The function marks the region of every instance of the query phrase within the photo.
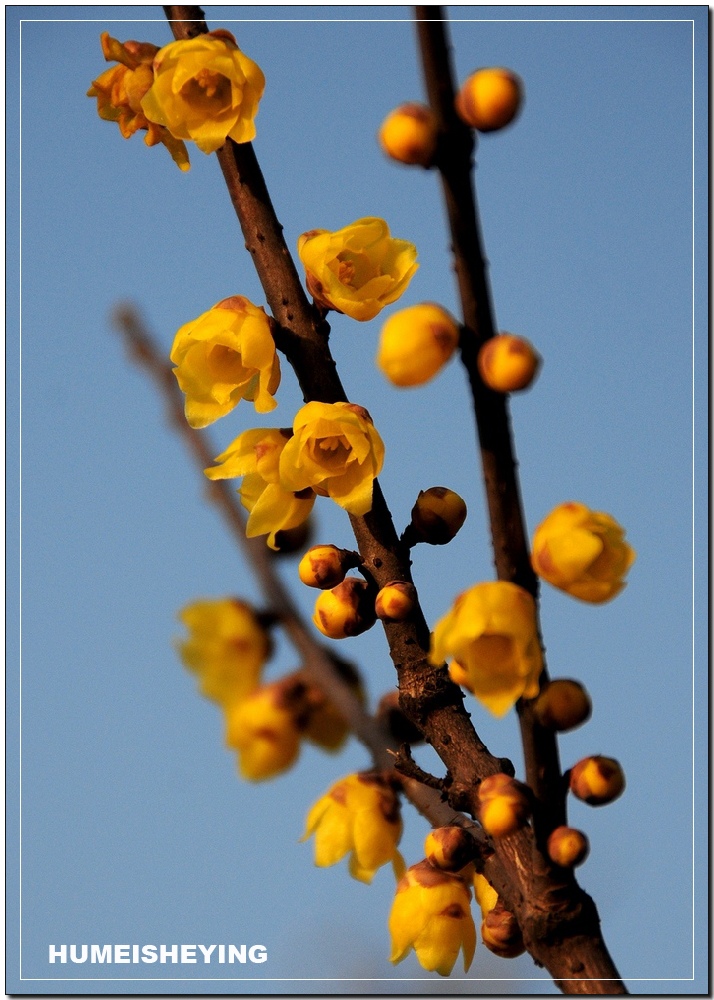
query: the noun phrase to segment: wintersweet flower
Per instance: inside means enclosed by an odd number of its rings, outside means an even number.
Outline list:
[[[223,28],[191,39],[176,41],[164,47],[157,53],[153,63],[155,77],[152,87],[142,99],[141,106],[147,119],[166,127],[176,139],[191,140],[205,153],[213,153],[230,138],[239,143],[251,142],[256,133],[254,121],[265,86],[264,76],[260,68],[239,49],[232,34]]]
[[[373,482],[381,470],[384,459],[384,446],[367,410],[355,404],[340,402],[330,404],[312,401],[298,411],[293,424],[294,434],[287,442],[280,456],[280,481],[283,488],[296,492],[310,488],[322,495],[327,495],[352,515],[365,515],[372,507]]]
[[[226,745],[238,751],[239,770],[242,777],[251,781],[260,781],[276,776],[290,768],[299,755],[302,720],[305,710],[305,685],[291,676],[283,680],[260,686],[244,699],[229,706],[226,712]]]
[[[451,315],[439,305],[432,303],[422,303],[401,310],[391,315],[382,326],[376,362],[377,366],[392,384],[399,387],[410,387],[423,385],[432,379],[451,358],[459,342],[459,326]]]
[[[315,834],[315,864],[320,867],[328,867],[336,864],[349,853],[349,871],[353,878],[369,884],[380,867],[391,862],[398,878],[404,870],[403,860],[397,848],[402,832],[402,823],[399,799],[389,778],[376,772],[361,772],[342,779],[335,784],[313,805],[308,814],[303,841]]]
[[[615,597],[625,586],[624,577],[636,558],[636,553],[624,539],[625,531],[609,514],[591,510],[580,502],[566,502],[555,508],[536,529],[533,540],[532,565],[537,574],[552,585],[578,599],[595,604],[603,603]]]
[[[273,550],[277,550],[276,533],[296,528],[304,523],[310,515],[315,499],[315,493],[310,489],[293,492],[281,485],[279,474],[280,456],[292,433],[290,429],[257,428],[240,434],[216,460],[220,465],[204,470],[207,477],[214,480],[244,476],[240,491],[242,504],[250,513],[246,527],[246,537],[268,536],[267,543]]]
[[[542,655],[537,633],[535,603],[531,595],[518,585],[505,581],[478,583],[457,597],[451,610],[437,624],[433,633],[429,658],[436,665],[453,656],[450,673],[453,680],[466,687],[496,716],[503,716],[520,697],[533,698],[538,694],[538,683],[543,666]]]
[[[476,931],[470,907],[471,892],[464,880],[458,876],[435,868],[426,860],[410,867],[399,883],[389,919],[389,926],[392,942],[390,961],[395,964],[402,961],[413,948],[423,969],[445,976],[450,975],[459,953],[463,950],[464,971],[468,971],[474,956],[476,944]]]
[[[123,137],[128,139],[139,130],[146,130],[145,144],[149,146],[164,144],[181,170],[188,170],[190,165],[185,145],[161,125],[148,120],[141,107],[141,101],[154,82],[153,61],[159,47],[149,43],[142,43],[131,40],[121,43],[105,32],[101,36],[101,43],[104,56],[107,61],[116,61],[117,65],[110,68],[94,80],[86,96],[96,97],[98,114],[103,120],[116,122]]]
[[[391,237],[387,223],[379,218],[368,217],[358,220],[335,232],[317,229],[305,233],[298,239],[298,253],[305,268],[307,288],[317,303],[326,309],[332,309],[359,321],[372,320],[385,305],[392,303],[403,294],[417,269],[415,246],[409,242]]]
[[[171,361],[175,364],[174,373],[186,397],[185,410],[188,423],[195,428],[205,427],[228,413],[243,399],[253,401],[257,413],[272,411],[277,405],[274,396],[280,381],[280,367],[271,330],[270,321],[264,311],[242,296],[233,296],[223,300],[195,319],[183,325],[176,333],[171,352]]]
[[[249,605],[234,597],[212,600],[199,600],[188,605],[179,612],[179,618],[189,631],[188,638],[178,643],[178,649],[184,664],[198,676],[200,692],[205,696],[225,706],[239,701],[255,689],[258,684],[262,668],[270,655],[272,647],[270,637]]]

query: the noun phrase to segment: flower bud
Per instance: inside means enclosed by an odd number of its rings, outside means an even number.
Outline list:
[[[334,545],[313,545],[305,554],[298,565],[298,574],[301,581],[308,586],[323,589],[330,589],[341,583],[345,578],[347,571],[358,564],[359,558],[355,553],[339,548]]]
[[[521,108],[523,97],[522,83],[517,75],[505,68],[494,67],[476,70],[464,83],[456,98],[455,105],[458,114],[466,124],[482,132],[488,132],[501,129],[513,121]]]
[[[567,826],[561,826],[552,831],[548,839],[547,848],[549,857],[554,863],[563,867],[575,867],[583,863],[589,854],[589,843],[585,834],[578,830]]]
[[[541,365],[541,359],[529,341],[522,337],[506,333],[502,333],[488,339],[482,346],[479,352],[477,362],[479,372],[485,384],[495,391],[504,393],[523,390],[529,387],[535,379]]]
[[[459,327],[455,319],[444,309],[438,305],[427,302],[408,307],[391,315],[382,326],[376,362],[377,366],[392,384],[399,387],[410,387],[422,385],[432,379],[451,358],[459,342]]]
[[[395,690],[384,694],[378,704],[376,714],[377,720],[384,725],[399,743],[416,744],[424,741],[424,737],[420,730],[411,722],[399,706],[399,693]]]
[[[568,731],[582,724],[590,717],[592,707],[590,698],[586,690],[579,682],[569,679],[556,679],[551,681],[535,700],[533,707],[535,718],[542,727],[561,732]]]
[[[607,804],[620,796],[625,789],[625,776],[620,765],[616,760],[599,755],[582,759],[571,769],[569,782],[571,792],[578,798],[590,805],[596,806]]]
[[[432,164],[437,142],[438,125],[435,116],[430,108],[422,104],[411,102],[399,106],[386,117],[378,133],[378,139],[383,150],[391,158],[404,164],[428,167]]]
[[[370,599],[367,582],[356,577],[348,577],[334,588],[322,592],[316,600],[313,622],[322,633],[329,638],[338,639],[358,635],[370,628],[375,622],[374,601]]]
[[[435,867],[443,871],[452,872],[458,872],[473,860],[476,852],[474,839],[468,831],[461,827],[455,826],[446,826],[430,830],[425,841],[425,854],[428,861]]]
[[[513,913],[505,909],[500,902],[485,914],[481,927],[481,934],[484,945],[495,954],[503,958],[514,958],[524,953],[525,947],[518,923]]]
[[[531,812],[531,808],[527,786],[503,773],[499,773],[483,779],[479,787],[479,819],[485,831],[493,837],[506,837],[524,826]]]
[[[395,581],[388,584],[379,591],[375,601],[375,611],[378,618],[384,621],[403,621],[412,613],[416,598],[416,590],[413,584],[408,582]]]
[[[456,492],[444,487],[433,487],[425,491],[420,492],[411,513],[411,522],[406,532],[412,545],[419,541],[435,545],[446,544],[454,538],[465,521],[467,510],[465,502]]]

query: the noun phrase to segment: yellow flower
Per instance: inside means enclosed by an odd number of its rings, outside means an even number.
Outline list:
[[[264,311],[242,296],[234,296],[223,300],[195,319],[183,325],[176,333],[171,353],[175,376],[186,397],[185,410],[188,423],[195,428],[205,427],[229,412],[244,398],[252,401],[258,413],[270,412],[277,405],[273,397],[280,381],[280,368],[271,331],[270,321]]]
[[[254,121],[265,84],[263,73],[257,65],[240,51],[231,32],[221,29],[192,39],[173,42],[161,49],[154,59],[154,84],[140,103],[148,120],[164,125],[177,139],[192,140],[205,153],[215,152],[229,137],[239,144],[251,141],[256,133]]]
[[[104,120],[117,122],[122,136],[128,139],[138,130],[146,130],[145,144],[151,146],[160,143],[164,144],[181,170],[189,170],[189,159],[184,143],[177,139],[164,127],[148,120],[141,107],[141,100],[153,84],[154,76],[152,64],[159,47],[149,43],[141,43],[130,40],[122,44],[105,32],[101,36],[102,51],[107,61],[116,61],[118,65],[111,67],[96,79],[87,93],[88,97],[96,97],[98,114]]]
[[[302,723],[301,715],[305,712],[305,685],[291,677],[261,686],[244,699],[227,707],[226,714],[226,746],[238,751],[239,770],[242,777],[251,781],[261,781],[275,776],[290,768],[299,755]]]
[[[447,311],[434,303],[422,303],[399,311],[390,316],[382,326],[376,364],[389,381],[397,387],[410,387],[425,384],[435,376],[453,355],[459,340],[459,326]]]
[[[320,867],[329,867],[337,863],[350,852],[349,871],[354,878],[370,884],[377,869],[391,861],[398,878],[403,871],[403,862],[397,848],[402,832],[402,824],[399,799],[388,778],[372,771],[351,775],[339,781],[313,805],[307,816],[304,840],[315,834],[315,864]]]
[[[198,675],[200,692],[205,696],[224,705],[242,699],[257,686],[262,668],[271,653],[271,640],[248,603],[232,598],[213,600],[198,600],[180,610],[179,617],[188,630],[190,636],[177,645],[184,664]]]
[[[309,291],[319,305],[345,314],[356,320],[365,321],[373,319],[384,306],[395,301],[403,294],[417,269],[415,246],[407,241],[391,238],[387,223],[383,219],[369,217],[358,220],[335,232],[318,229],[303,234],[298,241],[298,253],[306,271],[306,282]]]
[[[327,495],[351,514],[364,515],[372,508],[373,482],[381,470],[384,458],[384,445],[366,409],[344,401],[330,404],[312,401],[298,411],[293,424],[294,435],[286,444],[280,457],[280,481],[284,488],[297,492],[309,487],[322,495]]]
[[[624,530],[609,514],[592,511],[582,503],[568,502],[557,506],[536,529],[533,540],[532,565],[539,576],[554,586],[581,600],[592,603],[603,603],[615,597],[625,586],[623,578],[636,558],[635,552],[624,540]]]
[[[470,907],[471,892],[464,880],[456,875],[435,868],[425,860],[409,868],[399,884],[389,919],[389,928],[392,940],[391,963],[401,962],[413,948],[423,969],[445,976],[450,975],[459,953],[463,949],[464,970],[468,971],[474,956],[476,944],[476,931]]]
[[[205,470],[205,475],[213,480],[244,476],[240,492],[242,504],[250,513],[246,528],[247,538],[268,535],[267,543],[272,550],[277,550],[276,534],[299,526],[307,520],[314,504],[315,494],[311,489],[294,492],[284,488],[279,479],[279,462],[281,453],[292,433],[290,429],[273,429],[259,428],[242,433],[216,460],[222,465]]]
[[[477,584],[457,597],[450,612],[437,623],[433,634],[429,658],[436,665],[448,657],[455,659],[450,666],[450,674],[453,680],[466,687],[496,716],[503,716],[520,697],[533,698],[538,694],[538,682],[542,669],[542,656],[537,634],[535,603],[531,595],[521,587],[507,581],[497,581]]]

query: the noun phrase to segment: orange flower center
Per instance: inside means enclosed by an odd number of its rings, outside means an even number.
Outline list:
[[[226,105],[230,98],[230,81],[222,74],[203,68],[184,84],[181,90],[181,94],[188,103],[197,102],[205,105],[208,101],[215,108],[220,108]]]
[[[219,344],[211,347],[208,352],[207,363],[212,374],[218,381],[237,384],[244,382],[253,374],[243,366],[241,354],[229,347]]]

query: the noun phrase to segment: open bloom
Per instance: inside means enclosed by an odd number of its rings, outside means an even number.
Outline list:
[[[121,43],[105,32],[100,35],[103,53],[106,61],[116,61],[117,65],[108,69],[95,80],[87,93],[88,97],[96,97],[98,114],[104,120],[116,122],[123,137],[128,139],[139,130],[146,130],[145,144],[149,146],[164,144],[181,170],[188,170],[190,165],[185,145],[161,125],[148,120],[141,107],[141,101],[154,82],[153,61],[159,47],[149,43],[142,43],[131,40]]]
[[[384,446],[367,410],[355,404],[340,402],[330,404],[312,401],[298,411],[293,424],[294,435],[287,442],[280,455],[280,480],[283,487],[296,492],[309,487],[322,495],[327,495],[351,514],[364,515],[372,508],[373,482],[381,470],[384,458]]]
[[[280,368],[268,318],[263,309],[241,296],[233,296],[218,303],[206,312],[182,326],[176,333],[171,353],[175,376],[186,397],[185,410],[188,423],[195,428],[205,427],[229,412],[244,398],[252,401],[258,413],[268,412],[277,406],[274,396],[280,381]]]
[[[226,745],[238,751],[239,770],[242,777],[252,781],[266,780],[287,770],[298,758],[300,747],[300,724],[291,693],[281,681],[259,687],[247,697],[229,707],[226,713]]]
[[[389,928],[392,940],[391,962],[396,964],[404,959],[413,948],[423,968],[446,976],[450,975],[459,953],[463,949],[464,970],[468,971],[474,956],[476,944],[476,931],[470,907],[471,893],[465,881],[458,876],[436,868],[425,860],[409,868],[399,883],[389,919]]]
[[[365,772],[351,775],[339,781],[313,805],[308,814],[303,841],[315,834],[315,864],[320,867],[328,867],[338,863],[346,854],[350,853],[349,870],[354,878],[369,884],[379,867],[391,862],[398,876],[403,870],[403,862],[397,848],[402,832],[402,824],[399,799],[389,779],[377,773]]]
[[[242,504],[250,513],[246,528],[247,538],[268,534],[267,544],[273,549],[277,548],[276,533],[300,526],[309,516],[315,501],[315,493],[310,489],[293,492],[283,486],[279,477],[280,456],[292,433],[289,429],[256,428],[240,434],[216,460],[220,465],[205,470],[205,476],[214,480],[244,476],[240,492]]]
[[[141,102],[144,113],[149,120],[164,126],[178,139],[191,140],[205,153],[215,152],[229,137],[239,144],[251,141],[256,133],[254,121],[266,81],[260,68],[239,49],[232,34],[223,29],[190,39],[173,42],[162,48],[154,59],[154,83]]]
[[[624,577],[636,558],[635,552],[624,539],[625,531],[609,514],[592,511],[582,503],[568,502],[557,506],[536,529],[533,540],[532,564],[538,575],[557,588],[581,600],[596,604],[606,602],[618,594],[625,586]]]
[[[520,697],[533,698],[538,694],[538,681],[543,667],[541,650],[537,635],[535,603],[531,595],[518,585],[504,581],[478,583],[457,597],[451,610],[437,624],[433,633],[429,658],[435,665],[453,656],[450,672],[452,679],[466,687],[496,716],[504,715]]]
[[[189,636],[177,645],[184,664],[198,676],[200,690],[206,697],[225,705],[241,700],[257,686],[262,668],[271,653],[270,637],[248,604],[232,597],[214,600],[198,600],[181,609],[179,617],[188,630]]]
[[[317,229],[305,233],[298,239],[298,253],[306,271],[307,287],[317,303],[328,309],[343,313],[359,321],[372,320],[384,306],[395,301],[403,294],[417,269],[415,246],[409,242],[391,237],[387,223],[383,219],[369,217],[358,220],[335,232]]]

